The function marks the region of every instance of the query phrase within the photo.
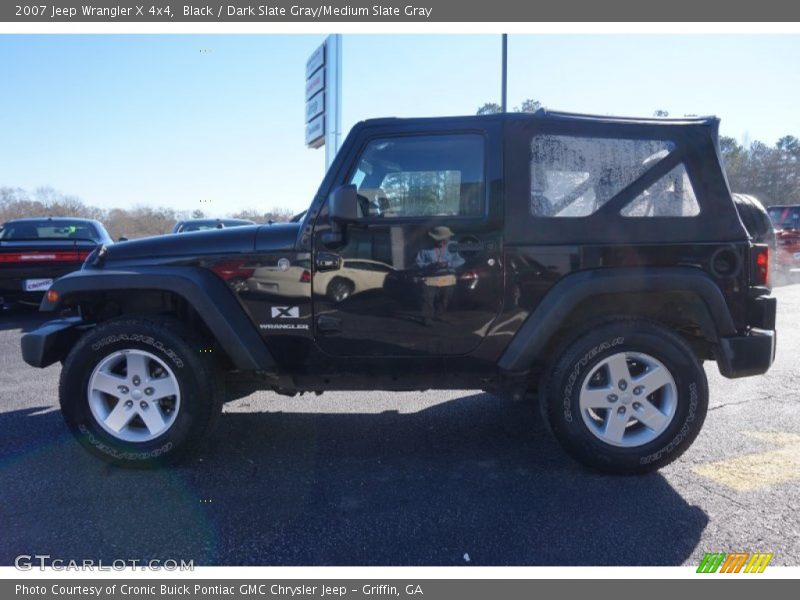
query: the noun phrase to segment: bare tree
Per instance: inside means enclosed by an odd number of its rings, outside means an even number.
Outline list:
[[[525,100],[518,106],[513,108],[511,112],[533,113],[543,107],[540,101],[529,98]],[[495,114],[501,113],[502,109],[500,105],[496,103],[486,103],[479,107],[476,114],[480,115]]]
[[[286,222],[290,220],[294,213],[292,210],[284,208],[273,208],[264,212],[252,208],[245,209],[233,214],[233,218],[248,219],[258,223],[277,222]]]
[[[114,239],[121,237],[136,238],[169,233],[177,221],[189,218],[205,218],[205,214],[202,210],[186,211],[178,211],[172,208],[141,205],[130,208],[101,209],[97,207],[84,204],[78,197],[64,194],[50,187],[39,187],[31,193],[21,188],[0,187],[0,223],[17,218],[27,217],[68,216],[82,218],[92,218],[101,221]],[[274,208],[267,211],[248,210],[242,211],[232,216],[239,218],[247,218],[257,222],[280,221],[288,221],[294,212],[285,208]]]
[[[477,115],[495,114],[500,113],[502,109],[500,105],[496,103],[486,103],[477,109]]]

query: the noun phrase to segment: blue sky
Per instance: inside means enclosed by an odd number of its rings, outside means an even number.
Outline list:
[[[31,189],[47,185],[101,207],[151,204],[222,215],[242,208],[284,207],[299,211],[309,203],[324,170],[324,150],[308,150],[303,145],[304,64],[324,35],[4,35],[0,37],[0,185]],[[532,96],[552,108],[605,114],[650,115],[660,107],[674,115],[715,114],[722,118],[722,134],[772,144],[783,134],[800,135],[800,36],[758,35],[512,35],[509,41],[509,105]],[[349,35],[344,38],[343,121],[345,132],[358,120],[372,117],[471,114],[485,101],[499,101],[500,36],[468,35]]]

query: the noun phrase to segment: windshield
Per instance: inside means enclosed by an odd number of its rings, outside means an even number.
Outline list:
[[[769,216],[775,228],[784,229],[800,229],[800,206],[791,206],[787,207],[769,207],[768,212]]]
[[[226,227],[235,227],[253,224],[253,221],[239,220],[213,220],[211,221],[198,221],[186,222],[179,228],[179,232],[191,232],[208,230],[225,228]]]
[[[6,240],[55,239],[88,239],[97,241],[100,237],[94,226],[89,223],[80,221],[58,221],[43,220],[39,221],[23,221],[6,223],[0,232],[0,239]]]
[[[197,222],[187,223],[180,227],[180,232],[190,232],[206,230],[223,228],[223,224],[221,222],[213,221],[211,222]]]

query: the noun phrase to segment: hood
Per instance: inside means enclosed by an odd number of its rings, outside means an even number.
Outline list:
[[[299,224],[288,223],[282,224],[244,226],[185,233],[156,236],[118,243],[107,248],[107,261],[124,261],[134,259],[150,259],[188,257],[207,255],[241,254],[259,251],[279,250],[293,248],[299,229]]]

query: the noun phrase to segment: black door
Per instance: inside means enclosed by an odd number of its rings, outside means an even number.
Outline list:
[[[316,340],[325,353],[341,356],[387,356],[464,355],[475,351],[502,308],[503,270],[501,259],[502,218],[489,208],[499,200],[490,196],[489,173],[500,169],[499,159],[488,160],[489,131],[419,133],[388,137],[377,132],[365,139],[360,153],[343,182],[357,185],[361,218],[345,228],[343,244],[327,248],[323,242],[330,225],[324,208],[316,222],[313,245],[313,306]]]

